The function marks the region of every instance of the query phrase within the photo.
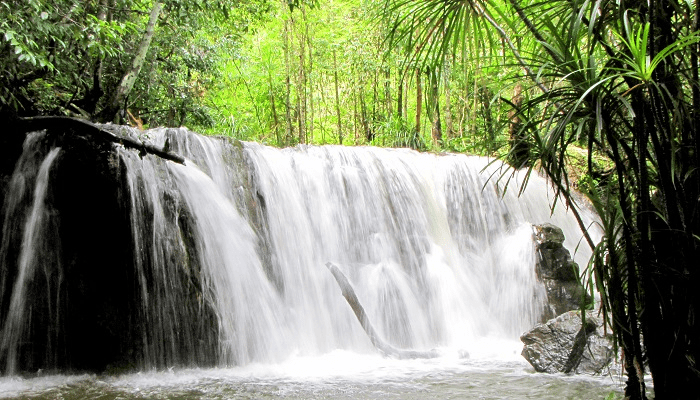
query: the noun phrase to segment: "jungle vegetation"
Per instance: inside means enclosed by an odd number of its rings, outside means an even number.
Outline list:
[[[42,115],[71,115],[99,122],[114,121],[145,127],[185,125],[197,131],[286,147],[300,143],[395,146],[499,156],[515,166],[549,175],[567,205],[574,201],[573,188],[584,192],[600,215],[604,235],[601,243],[586,243],[596,250],[582,277],[601,296],[603,313],[618,343],[627,378],[626,397],[646,399],[645,373],[652,373],[655,399],[700,398],[700,394],[687,394],[700,386],[700,333],[696,313],[700,304],[700,154],[699,9],[695,2],[675,0],[375,0],[156,0],[1,0],[0,5],[0,115],[4,119]]]

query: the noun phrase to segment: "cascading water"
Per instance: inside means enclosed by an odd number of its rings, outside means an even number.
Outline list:
[[[10,373],[17,373],[18,348],[27,332],[28,322],[25,316],[33,311],[28,307],[28,294],[35,274],[42,273],[56,281],[53,289],[48,297],[49,301],[57,301],[53,296],[58,296],[57,288],[62,278],[62,270],[55,228],[56,223],[45,203],[49,184],[49,173],[54,161],[60,152],[60,148],[55,148],[45,155],[35,148],[40,135],[34,134],[27,138],[24,150],[13,175],[5,202],[6,217],[3,223],[3,240],[0,250],[0,271],[6,271],[8,267],[11,242],[19,241],[18,251],[15,255],[18,269],[14,282],[10,282],[9,276],[3,272],[1,276],[0,289],[4,293],[11,293],[9,311],[2,326],[0,344],[0,353],[6,354],[6,370]],[[53,329],[58,329],[58,315],[47,315],[46,324]],[[53,339],[50,334],[44,337],[47,356],[50,358]]]
[[[543,182],[533,183],[533,189],[542,191],[517,198],[508,192],[502,197],[497,186],[487,179],[495,168],[488,169],[486,159],[458,156],[437,156],[404,150],[326,146],[278,150],[254,144],[243,144],[253,166],[258,193],[264,199],[274,265],[284,303],[293,310],[296,321],[290,336],[305,339],[296,345],[301,351],[327,351],[333,348],[351,348],[366,341],[323,265],[328,259],[338,264],[349,277],[370,318],[386,340],[397,347],[425,349],[436,347],[463,348],[474,355],[484,351],[483,339],[514,338],[538,321],[545,299],[543,288],[535,278],[535,256],[530,223],[550,221],[547,185]],[[575,223],[568,222],[566,228],[570,238],[580,237]],[[566,220],[569,216],[560,213],[554,217]]]
[[[154,143],[170,142],[171,148],[191,159],[185,167],[122,151],[130,181],[142,182],[140,191],[132,184],[134,237],[152,242],[150,262],[167,277],[167,269],[177,268],[177,258],[165,256],[193,241],[192,249],[175,252],[194,261],[201,270],[204,296],[216,313],[220,362],[230,365],[278,361],[294,354],[317,354],[339,349],[366,352],[373,349],[324,264],[329,261],[337,263],[349,278],[380,335],[395,347],[413,349],[450,348],[467,350],[472,356],[499,350],[483,345],[496,339],[512,340],[539,320],[546,300],[543,287],[535,278],[535,255],[530,223],[551,221],[547,184],[533,177],[530,189],[519,198],[488,180],[496,172],[485,159],[461,156],[437,156],[404,150],[326,146],[279,150],[252,143],[242,143],[242,152],[227,141],[199,137],[183,130],[151,131]],[[557,210],[554,222],[565,227],[570,238],[581,237],[567,213]],[[165,218],[174,200],[188,217],[187,233],[181,225],[182,218]],[[144,235],[138,221],[145,214],[153,214],[153,230]],[[149,205],[138,204],[148,198]],[[240,160],[232,162],[235,153]]]
[[[161,129],[146,132],[155,145],[168,144],[171,150],[188,158],[185,166],[118,148],[122,201],[131,231],[134,305],[127,307],[134,315],[132,363],[141,368],[207,365],[247,365],[253,363],[279,363],[293,355],[314,356],[340,350],[369,355],[375,351],[325,265],[330,260],[345,273],[378,333],[395,348],[422,350],[439,349],[443,355],[465,350],[474,358],[513,356],[519,335],[539,321],[547,296],[535,273],[536,254],[530,224],[551,222],[565,230],[567,248],[574,249],[581,236],[577,224],[561,204],[551,213],[552,192],[543,178],[531,177],[526,190],[518,197],[519,175],[505,174],[513,179],[508,188],[496,181],[501,171],[483,158],[454,155],[439,156],[407,150],[332,146],[302,146],[280,150],[253,143],[233,143],[223,139],[202,137],[183,129]],[[12,374],[18,361],[14,349],[21,341],[22,299],[34,270],[25,260],[37,258],[28,250],[61,245],[37,232],[45,229],[45,223],[33,222],[34,210],[27,226],[21,229],[34,246],[23,246],[18,275],[3,274],[2,298],[11,297],[10,311],[4,314],[1,354]],[[14,259],[10,249],[16,234],[7,234],[20,218],[11,197],[6,197],[1,259],[10,264]],[[55,149],[39,164],[34,192],[35,207],[41,206]],[[587,253],[579,250],[576,261],[585,262]],[[28,138],[25,153],[30,155],[32,143]],[[24,175],[21,160],[15,174]]]

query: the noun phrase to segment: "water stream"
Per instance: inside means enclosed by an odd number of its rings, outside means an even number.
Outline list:
[[[552,212],[553,193],[544,179],[532,176],[523,195],[517,195],[522,176],[508,172],[498,182],[502,169],[483,158],[454,155],[439,156],[406,150],[363,147],[305,146],[281,150],[254,143],[232,143],[222,139],[202,137],[182,129],[149,130],[149,139],[187,157],[185,166],[119,148],[117,152],[125,173],[138,303],[138,347],[133,362],[141,372],[101,375],[18,376],[16,345],[22,342],[27,293],[22,289],[36,267],[24,266],[41,253],[22,255],[19,275],[4,290],[12,290],[12,308],[3,323],[2,354],[9,377],[0,378],[0,397],[55,398],[392,398],[602,398],[619,388],[619,377],[574,377],[535,374],[520,355],[519,335],[539,321],[547,297],[535,274],[536,253],[532,239],[532,223],[552,222],[564,229],[568,249],[577,249],[581,236],[577,223],[561,204]],[[381,357],[368,339],[324,263],[338,264],[353,286],[377,332],[391,345],[401,349],[436,350],[441,356],[431,360],[397,360]],[[38,163],[32,211],[23,232],[27,241],[44,241],[22,249],[59,246],[36,232],[47,228],[33,216],[41,214],[47,176],[58,150],[53,150]],[[583,265],[589,254],[582,244],[574,257]],[[18,213],[6,212],[5,226],[17,224]],[[20,161],[15,174],[26,174]],[[5,211],[13,207],[11,199],[5,201]],[[584,211],[588,224],[594,219]]]

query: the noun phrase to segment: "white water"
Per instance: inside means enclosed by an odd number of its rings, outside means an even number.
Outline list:
[[[621,398],[621,389],[618,376],[591,377],[578,375],[540,374],[528,369],[521,360],[468,360],[452,358],[441,358],[429,360],[398,360],[383,358],[375,354],[365,354],[336,350],[321,356],[307,357],[295,356],[278,363],[254,363],[243,367],[152,371],[113,376],[78,375],[70,376],[56,375],[29,379],[13,378],[0,378],[0,398],[16,398],[80,400],[90,398],[105,400],[130,399],[256,399],[265,398],[288,399],[501,399],[563,400],[604,399],[612,393]]]
[[[182,298],[176,295],[177,273],[201,279],[203,289],[195,310],[213,309],[217,326],[216,369],[134,374],[102,380],[93,376],[61,378],[5,379],[0,384],[15,396],[47,383],[49,397],[63,392],[79,397],[80,390],[114,393],[116,398],[137,390],[143,398],[197,394],[203,398],[254,397],[271,394],[285,398],[376,398],[396,391],[403,398],[423,398],[427,390],[434,397],[512,398],[507,394],[531,390],[532,381],[557,387],[552,396],[544,394],[529,398],[567,398],[567,390],[589,390],[587,382],[567,388],[567,377],[531,377],[531,369],[520,357],[519,335],[539,321],[546,295],[535,275],[535,255],[531,224],[550,222],[564,229],[569,250],[577,248],[581,235],[576,222],[560,203],[551,214],[552,191],[543,179],[532,176],[525,192],[517,197],[521,176],[505,174],[513,179],[508,189],[495,181],[500,172],[484,158],[455,155],[439,156],[406,150],[328,146],[281,150],[244,142],[242,152],[226,141],[201,137],[183,130],[149,131],[156,145],[170,138],[173,150],[188,157],[187,167],[121,150],[131,197],[133,235],[144,319],[142,367],[193,365],[208,359],[193,340],[199,329],[183,309]],[[392,360],[379,357],[324,264],[331,260],[347,275],[377,332],[393,346],[406,349],[437,349],[442,356],[434,360]],[[616,388],[615,383],[597,380],[592,385],[603,393]],[[589,253],[583,244],[575,258],[583,265]],[[500,391],[492,385],[516,385]]]
[[[40,134],[34,134],[27,139],[24,152],[18,163],[9,186],[7,198],[4,205],[6,218],[3,224],[3,240],[0,253],[0,271],[4,271],[9,267],[5,264],[12,261],[6,259],[6,252],[13,234],[21,233],[20,251],[17,257],[17,276],[13,284],[6,280],[5,272],[2,272],[2,287],[12,287],[9,312],[2,326],[0,342],[0,353],[7,357],[6,369],[11,375],[17,372],[17,358],[18,348],[25,334],[29,324],[27,316],[32,311],[26,309],[28,287],[38,269],[54,279],[54,286],[59,286],[62,278],[62,269],[53,243],[57,238],[50,236],[55,232],[49,211],[44,205],[49,184],[49,173],[53,163],[60,153],[60,148],[54,148],[45,157],[33,149],[39,138]],[[18,215],[23,215],[23,203],[31,204],[26,210],[27,214],[22,229],[17,229],[14,224]],[[48,315],[53,321],[46,321],[47,325],[55,327],[58,316]],[[51,349],[52,339],[50,335],[45,338],[47,348]],[[30,197],[32,202],[26,202]],[[48,296],[49,301],[53,300]]]
[[[181,130],[151,131],[155,143],[170,137],[175,150],[193,159],[183,166],[125,154],[131,181],[144,181],[156,222],[154,236],[172,237],[163,215],[168,213],[161,193],[176,187],[184,207],[190,211],[199,261],[209,300],[215,307],[219,329],[221,365],[245,365],[252,362],[275,363],[294,355],[315,356],[339,350],[371,355],[375,351],[324,264],[329,261],[338,265],[349,278],[372,323],[383,338],[393,346],[408,349],[438,349],[444,354],[468,354],[473,358],[509,357],[520,351],[519,335],[540,320],[546,295],[534,272],[536,258],[530,224],[550,221],[564,229],[571,249],[581,236],[575,221],[560,205],[550,219],[552,194],[544,180],[533,176],[526,191],[517,198],[517,174],[507,192],[488,177],[500,173],[483,158],[460,156],[438,156],[406,150],[328,146],[278,150],[252,143],[243,143],[244,163],[253,182],[244,184],[237,167],[226,161],[231,151],[227,142],[199,137]],[[252,227],[243,215],[251,215],[239,195],[247,189],[257,201],[257,212],[263,215],[263,227]],[[167,254],[156,239],[153,244],[156,254]],[[135,207],[134,219],[144,213]],[[143,201],[144,196],[136,196],[134,202]]]

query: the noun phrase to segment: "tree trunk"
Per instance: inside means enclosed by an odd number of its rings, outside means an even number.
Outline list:
[[[270,100],[272,116],[273,116],[274,130],[277,143],[278,146],[282,146],[282,139],[280,135],[279,128],[279,119],[278,114],[276,109],[274,93],[272,76],[270,68],[268,70],[269,97]]]
[[[391,68],[387,65],[385,72],[385,80],[384,84],[385,88],[385,105],[386,111],[385,109],[385,114],[387,118],[391,116],[393,112],[392,111],[391,87]]]
[[[491,101],[493,94],[489,87],[485,85],[480,85],[477,95],[481,104],[482,114],[484,125],[484,130],[486,134],[486,138],[484,146],[486,153],[489,154],[494,150],[495,134],[495,129],[491,107]]]
[[[397,115],[398,119],[404,118],[403,117],[403,96],[404,98],[403,91],[404,84],[403,81],[403,75],[399,76],[397,76],[398,80],[397,106]]]
[[[298,135],[298,139],[299,143],[307,143],[306,120],[306,77],[305,62],[306,42],[304,33],[302,32],[299,38],[299,63],[298,72],[297,95],[297,113]]]
[[[379,72],[375,70],[374,72],[373,87],[372,108],[370,124],[369,123],[370,128],[367,133],[368,141],[371,141],[374,137],[373,127],[377,119],[377,109],[379,89],[378,90],[379,82]]]
[[[429,74],[430,84],[430,102],[431,104],[429,109],[431,110],[430,115],[432,122],[431,137],[435,146],[441,145],[442,141],[442,130],[439,104],[439,84],[440,74],[434,69],[432,69]]]
[[[369,338],[371,342],[383,355],[395,358],[404,359],[429,358],[434,358],[439,356],[438,352],[434,350],[426,351],[419,351],[398,349],[385,342],[376,331],[369,320],[364,309],[356,295],[355,292],[347,278],[339,268],[328,261],[326,265],[332,274],[339,286],[342,294],[353,311],[361,326]]]
[[[90,139],[120,144],[127,148],[138,150],[142,154],[147,153],[181,164],[185,165],[185,158],[178,154],[170,152],[168,139],[166,141],[164,147],[160,148],[133,138],[125,136],[118,136],[99,125],[94,124],[86,120],[75,118],[60,116],[41,116],[20,119],[18,123],[23,130],[28,133],[39,130],[50,129],[70,131],[77,135],[89,134]]]
[[[334,72],[335,100],[335,105],[337,117],[338,133],[338,144],[343,145],[343,134],[342,130],[341,117],[339,97],[338,76],[338,69],[337,65],[336,52],[334,48],[333,53]]]
[[[422,104],[423,96],[421,84],[421,71],[417,69],[416,74],[416,104],[415,127],[415,134],[420,136],[421,130],[421,122]]]
[[[285,99],[286,125],[284,143],[279,145],[286,145],[290,143],[293,135],[293,126],[291,114],[291,89],[290,66],[289,32],[289,21],[285,19],[284,30],[284,46],[285,68],[285,78],[286,92]]]
[[[112,98],[101,114],[101,120],[106,122],[114,120],[120,108],[126,109],[125,103],[143,66],[155,32],[155,26],[163,7],[161,2],[156,1],[151,11],[144,35],[138,47],[130,68],[122,78]]]
[[[357,103],[358,103],[356,90],[352,90],[353,108],[353,136],[355,141],[357,142],[359,138],[358,135],[358,108]],[[353,83],[352,87],[355,87],[355,81],[353,77]]]
[[[307,20],[305,7],[301,6],[303,19],[305,24],[305,30],[306,44],[308,47],[308,71],[304,74],[308,82],[309,92],[308,90],[309,118],[307,126],[308,128],[308,141],[313,143],[314,135],[314,102],[313,79],[312,81],[313,73],[313,50],[311,38],[309,32],[309,21]]]
[[[530,153],[530,145],[527,141],[527,137],[522,128],[522,121],[519,113],[522,102],[522,86],[519,82],[515,87],[513,96],[511,102],[513,105],[514,109],[509,111],[508,115],[509,121],[509,130],[510,152],[508,156],[509,162],[514,168],[519,168],[529,163]]]
[[[71,103],[78,109],[83,116],[90,119],[97,117],[96,113],[99,100],[104,94],[104,90],[102,84],[103,62],[103,56],[97,54],[95,62],[95,65],[93,69],[93,80],[92,87],[87,90],[83,98]],[[108,14],[109,4],[108,0],[101,0],[99,4],[99,11],[97,15],[97,19],[104,22],[108,20]],[[74,9],[79,3],[76,2],[73,7]],[[69,16],[66,16],[66,21]]]
[[[369,125],[367,109],[365,98],[364,85],[365,84],[361,84],[359,88],[359,97],[361,116],[361,120],[364,136],[369,143],[372,139],[372,134]]]
[[[445,109],[446,135],[449,140],[454,136],[454,128],[452,116],[451,91],[451,81],[450,83],[451,68],[448,61],[446,62],[443,76],[445,91]]]

